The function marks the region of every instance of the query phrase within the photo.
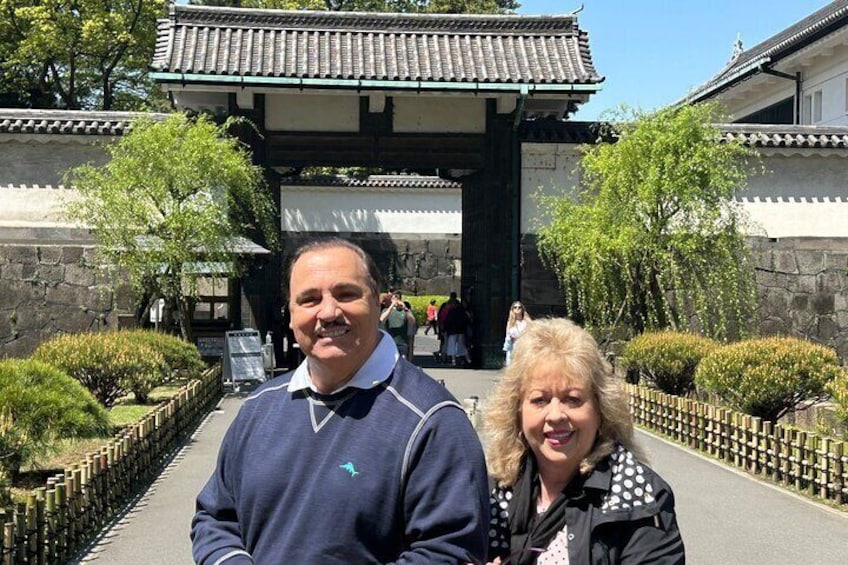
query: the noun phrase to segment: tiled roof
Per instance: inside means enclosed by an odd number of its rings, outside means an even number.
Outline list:
[[[836,0],[782,31],[757,45],[739,54],[719,73],[703,85],[697,88],[686,97],[686,101],[695,102],[709,98],[738,81],[758,72],[762,65],[770,67],[780,60],[819,39],[839,29],[848,25],[848,0]]]
[[[143,115],[152,116],[161,116],[156,114],[148,114],[137,112],[105,112],[49,110],[0,109],[0,134],[60,134],[83,135],[101,135],[112,136],[121,135],[126,132],[132,120]]]
[[[848,149],[848,126],[817,126],[805,125],[737,124],[715,124],[721,133],[721,138],[728,141],[738,141],[750,147],[757,148],[833,149]],[[595,143],[604,136],[610,142],[612,137],[602,135],[603,126],[602,122],[576,122],[546,119],[523,121],[519,127],[518,133],[522,142],[553,143]]]
[[[836,149],[848,149],[848,126],[773,125],[747,124],[722,124],[718,126],[723,133],[723,139],[739,141],[751,147],[760,148]]]
[[[588,122],[564,121],[547,118],[546,119],[526,120],[521,122],[518,129],[518,135],[522,142],[553,143],[572,143],[576,144],[595,143],[600,136],[599,128],[600,122]]]
[[[590,53],[587,34],[579,29],[575,15],[545,16],[364,13],[257,10],[173,4],[168,19],[159,20],[157,46],[151,67],[157,80],[163,80],[157,73],[175,73],[186,76],[182,80],[227,76],[305,79],[380,80],[399,82],[508,84],[595,85],[604,80],[595,71]]]
[[[463,183],[434,176],[402,175],[372,175],[362,178],[332,175],[325,176],[303,177],[288,177],[281,180],[281,184],[288,186],[329,187],[349,187],[371,189],[395,189],[399,188],[422,189],[461,189]]]

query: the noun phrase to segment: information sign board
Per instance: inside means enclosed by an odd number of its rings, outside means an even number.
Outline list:
[[[253,381],[263,382],[265,378],[265,372],[263,364],[262,347],[259,331],[250,329],[228,331],[225,335],[222,374],[225,382]]]

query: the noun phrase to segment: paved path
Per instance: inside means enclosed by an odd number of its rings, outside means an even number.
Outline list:
[[[776,564],[843,565],[848,562],[848,513],[835,511],[783,491],[648,434],[639,432],[639,438],[652,456],[652,464],[675,489],[680,526],[687,549],[687,562],[691,565]],[[192,563],[189,538],[189,528],[195,496],[213,470],[217,449],[224,432],[241,404],[241,396],[228,396],[206,420],[161,476],[125,517],[116,524],[84,558],[83,562],[108,565],[188,565]],[[435,378],[444,380],[447,387],[459,400],[476,394],[483,402],[499,374],[495,371],[471,371],[436,367],[426,369]],[[425,338],[419,347],[427,347]]]

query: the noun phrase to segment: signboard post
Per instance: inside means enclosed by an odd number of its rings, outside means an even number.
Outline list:
[[[234,331],[227,331],[225,336],[224,345],[222,375],[225,383],[231,383],[237,386],[238,382],[252,381],[265,382],[265,371],[263,362],[262,347],[259,331],[249,329]]]

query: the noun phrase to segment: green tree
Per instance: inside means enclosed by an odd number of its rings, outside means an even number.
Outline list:
[[[583,318],[588,326],[599,328],[625,326],[636,335],[648,329],[690,329],[691,324],[712,337],[723,338],[743,333],[756,304],[754,273],[741,231],[743,219],[733,197],[746,183],[752,152],[736,143],[723,142],[715,125],[723,116],[716,105],[697,105],[646,113],[622,110],[623,121],[613,125],[617,142],[588,145],[581,161],[582,185],[575,198],[540,198],[551,211],[551,222],[540,229],[538,246],[542,260],[556,272],[572,315]]]
[[[60,370],[40,361],[8,359],[0,362],[0,471],[13,479],[22,465],[49,451],[58,439],[66,438],[100,436],[108,431],[108,417],[105,411],[85,388]]]
[[[127,274],[139,296],[147,300],[161,296],[176,309],[183,338],[191,342],[191,308],[202,270],[191,267],[199,261],[232,263],[233,275],[238,275],[243,265],[235,259],[237,237],[247,235],[264,236],[263,243],[275,249],[279,234],[275,219],[275,208],[260,167],[253,165],[247,149],[237,140],[225,134],[232,121],[219,126],[203,115],[194,119],[182,114],[173,114],[160,123],[147,116],[134,121],[130,131],[107,149],[112,159],[103,166],[82,165],[68,172],[65,182],[79,191],[83,199],[68,204],[67,214],[81,224],[93,228],[106,258],[115,266]]]
[[[32,92],[21,100],[24,105],[50,105],[71,109],[142,109],[162,99],[147,76],[147,67],[154,51],[156,32],[156,18],[164,15],[166,1],[159,0],[0,0],[0,30],[3,38],[0,42],[0,53],[2,90]],[[57,98],[50,101],[50,94]]]

